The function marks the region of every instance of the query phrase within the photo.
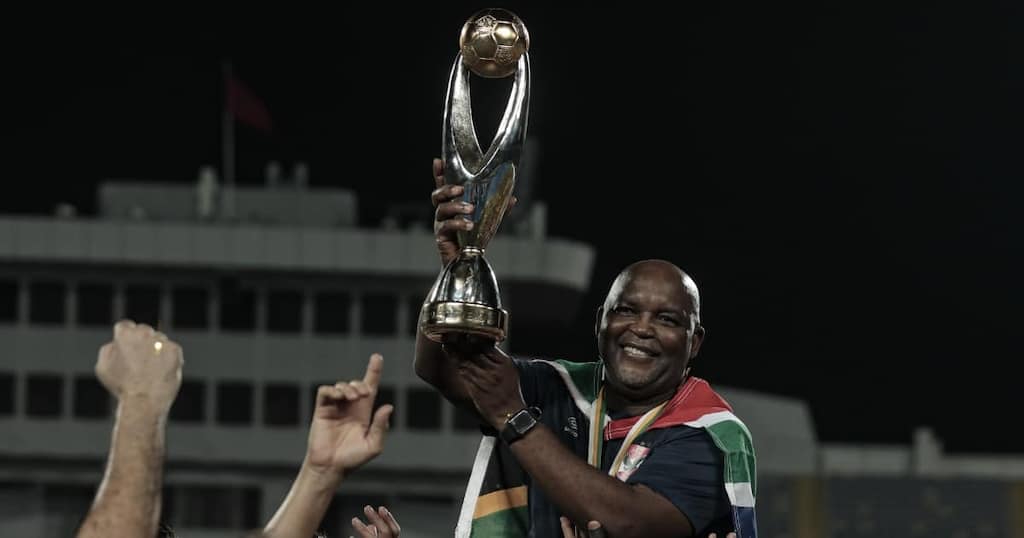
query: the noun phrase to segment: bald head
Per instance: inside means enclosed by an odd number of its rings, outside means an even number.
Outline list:
[[[682,291],[689,301],[690,312],[698,323],[700,319],[700,303],[699,292],[696,284],[692,278],[680,268],[674,264],[665,260],[651,259],[636,262],[628,266],[619,273],[612,285],[606,297],[604,307],[606,311],[611,307],[611,303],[615,302],[628,282],[641,275],[664,281],[677,280],[681,286]]]

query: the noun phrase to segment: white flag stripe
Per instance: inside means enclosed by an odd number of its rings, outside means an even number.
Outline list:
[[[725,487],[726,491],[732,505],[740,507],[748,507],[752,508],[756,505],[750,482],[730,483],[726,482]]]
[[[707,428],[722,422],[731,421],[735,422],[741,426],[748,438],[752,438],[749,431],[743,422],[731,412],[727,411],[722,411],[711,413],[704,415],[693,421],[687,422],[684,424],[693,427]]]
[[[483,483],[492,452],[493,452],[496,438],[491,436],[483,436],[474,463],[455,531],[455,538],[469,538],[472,528],[472,522],[477,502]]]
[[[591,412],[592,403],[585,399],[580,391],[573,381],[566,368],[557,362],[549,361],[542,361],[555,369],[559,373],[570,393],[580,411],[584,414],[589,416]]]

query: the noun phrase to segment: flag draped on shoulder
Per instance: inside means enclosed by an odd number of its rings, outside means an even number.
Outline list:
[[[539,361],[555,369],[578,409],[590,419],[588,454],[578,454],[594,464],[600,465],[600,451],[606,441],[624,438],[628,441],[646,430],[684,425],[705,430],[724,455],[724,486],[732,508],[732,518],[737,538],[756,538],[755,496],[756,488],[755,455],[750,432],[724,399],[715,392],[705,380],[691,376],[681,385],[673,398],[645,415],[611,421],[603,407],[603,365],[597,362]],[[526,476],[506,446],[490,436],[483,436],[467,488],[455,534],[456,538],[526,538],[530,527]],[[623,442],[622,453],[617,456],[609,473],[616,477],[616,463],[620,464],[631,442]]]

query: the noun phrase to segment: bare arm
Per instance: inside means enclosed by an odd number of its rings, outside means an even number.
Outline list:
[[[636,537],[669,537],[692,536],[693,531],[688,521],[675,506],[665,498],[644,486],[630,485],[597,470],[568,450],[558,438],[545,425],[538,425],[522,438],[510,446],[513,455],[535,483],[574,521],[600,520],[609,535],[617,538]]]
[[[182,348],[148,326],[123,321],[116,324],[114,341],[101,348],[96,368],[97,376],[110,392],[119,398],[107,467],[93,504],[77,534],[78,538],[95,538],[115,536],[155,536],[159,522],[165,446],[165,429],[168,412],[181,384]]]
[[[692,536],[693,531],[686,517],[668,500],[645,486],[627,484],[596,469],[567,449],[554,433],[540,423],[511,446],[511,451],[536,486],[540,487],[572,521],[599,521],[609,536],[616,538],[642,537],[646,538]],[[503,429],[508,415],[526,407],[519,388],[519,373],[509,357],[495,349],[484,355],[477,355],[460,362],[459,373],[464,380],[478,412],[497,430]]]
[[[275,514],[263,529],[266,538],[308,538],[314,535],[338,486],[346,475],[381,453],[389,419],[394,408],[390,405],[383,405],[374,413],[373,408],[383,365],[383,358],[375,353],[370,359],[363,379],[319,387],[315,409],[308,440],[306,456],[290,491]]]
[[[307,538],[314,536],[332,499],[343,477],[341,473],[325,472],[316,469],[304,461],[289,492],[263,531],[264,538]]]
[[[422,379],[437,389],[451,403],[464,409],[473,410],[472,402],[462,382],[457,373],[457,361],[443,350],[441,345],[428,339],[422,332],[418,330],[414,364],[416,374]]]

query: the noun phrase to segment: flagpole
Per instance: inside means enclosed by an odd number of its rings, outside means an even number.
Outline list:
[[[235,155],[234,122],[230,92],[230,86],[233,76],[231,63],[229,59],[225,59],[222,64],[223,88],[224,96],[222,123],[222,166],[225,186],[223,191],[222,208],[222,217],[229,219],[233,219],[235,215]]]

